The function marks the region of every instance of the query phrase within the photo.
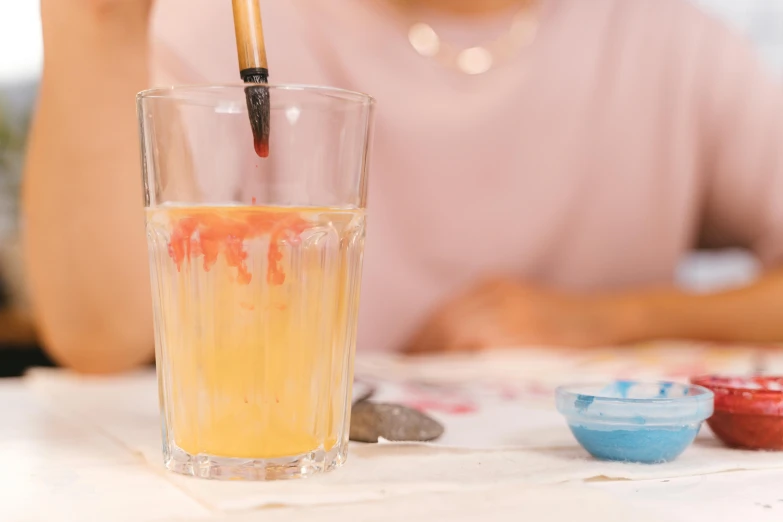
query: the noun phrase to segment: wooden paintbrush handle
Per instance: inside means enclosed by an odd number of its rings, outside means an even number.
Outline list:
[[[240,73],[244,79],[247,73],[254,70],[257,76],[259,68],[268,72],[268,66],[263,33],[260,4],[259,0],[232,0],[237,49],[240,69]]]

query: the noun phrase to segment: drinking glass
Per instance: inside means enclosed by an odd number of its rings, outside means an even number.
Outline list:
[[[245,95],[248,86],[241,85],[181,87],[143,91],[137,98],[141,142],[148,246],[153,300],[157,370],[161,409],[164,462],[168,470],[200,477],[228,479],[271,479],[304,476],[338,467],[346,460],[365,224],[368,154],[373,118],[374,99],[366,95],[332,88],[288,85],[267,86],[271,106],[269,156],[263,159],[255,154]]]

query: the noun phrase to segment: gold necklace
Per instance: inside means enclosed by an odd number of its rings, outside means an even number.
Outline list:
[[[509,30],[497,39],[480,45],[461,49],[443,41],[434,29],[429,24],[422,22],[415,23],[408,29],[408,39],[412,47],[419,55],[436,60],[443,65],[469,75],[479,75],[485,73],[494,67],[511,58],[523,48],[530,45],[535,39],[539,24],[539,5],[531,6],[532,1],[528,1],[516,14],[513,19]]]

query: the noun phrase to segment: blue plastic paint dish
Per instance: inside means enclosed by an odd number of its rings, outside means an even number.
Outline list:
[[[709,390],[701,386],[664,382],[616,381],[611,383],[563,386],[556,390],[557,410],[564,415],[573,434],[582,447],[597,459],[645,463],[662,463],[676,459],[693,441],[699,431],[704,420],[713,414],[714,394]]]

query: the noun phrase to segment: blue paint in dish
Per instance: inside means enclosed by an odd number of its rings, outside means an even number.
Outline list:
[[[556,394],[558,410],[565,416],[572,432],[582,447],[597,459],[646,463],[659,463],[674,460],[693,442],[704,420],[712,414],[714,395],[704,387],[666,382],[648,383],[624,380],[604,384],[567,386],[558,388]]]
[[[586,410],[592,403],[595,397],[589,396],[579,395],[576,400],[574,404],[578,411],[582,411]]]
[[[670,390],[673,385],[673,383],[669,382],[662,382],[664,383],[660,383],[658,398],[664,398],[668,397],[669,390]]]
[[[578,425],[571,425],[570,429],[581,446],[593,456],[598,459],[652,464],[671,461],[677,458],[692,443],[699,431],[701,423],[694,425],[664,428],[613,429],[608,431],[602,426]]]
[[[627,396],[634,384],[633,381],[617,381],[609,386],[610,391],[613,387],[615,391],[609,393],[620,398],[627,398]]]

